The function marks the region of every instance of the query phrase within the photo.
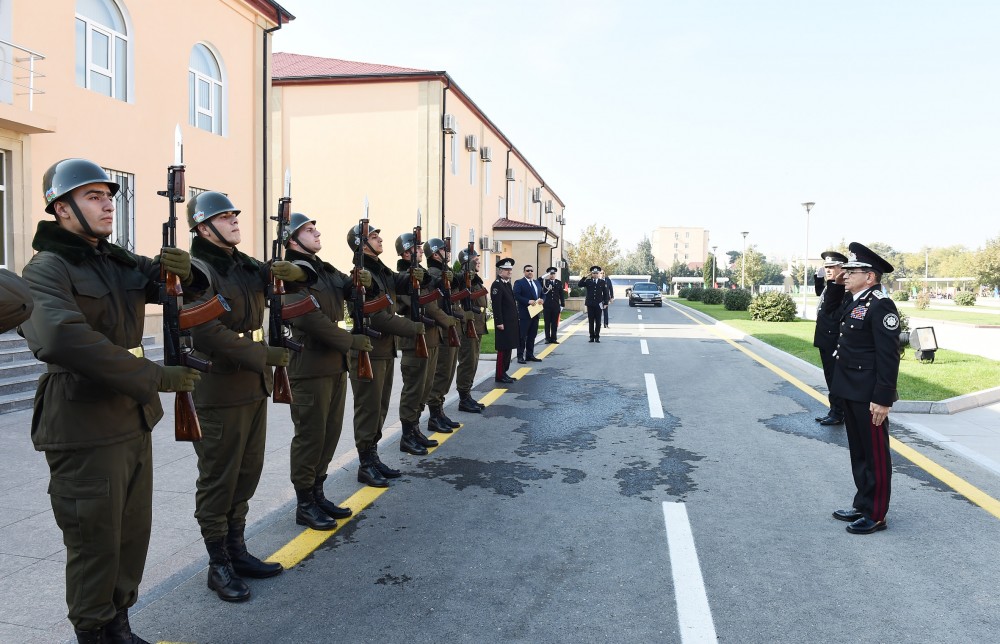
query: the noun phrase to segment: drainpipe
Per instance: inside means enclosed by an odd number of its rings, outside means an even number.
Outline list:
[[[262,256],[267,256],[268,242],[269,218],[267,214],[268,194],[268,140],[269,104],[268,100],[269,92],[268,78],[269,74],[269,41],[268,36],[282,27],[282,11],[277,8],[277,27],[266,29],[262,32],[263,61],[262,68],[262,106],[263,112],[262,117],[263,121],[262,134],[263,145],[262,158],[262,209],[264,213],[263,239],[264,243]]]
[[[442,110],[439,125],[441,128],[441,196],[441,223],[442,239],[445,235],[444,226],[445,226],[446,214],[445,202],[446,192],[446,138],[447,134],[444,130],[443,124],[443,120],[446,110],[447,93],[450,88],[450,77],[446,75],[446,80],[445,85],[442,91]]]

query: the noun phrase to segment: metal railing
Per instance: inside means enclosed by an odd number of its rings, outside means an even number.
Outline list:
[[[10,66],[10,78],[0,76],[0,81],[9,82],[13,87],[27,90],[22,92],[15,92],[16,95],[28,95],[28,110],[33,112],[33,99],[35,94],[41,94],[45,92],[35,87],[35,78],[44,78],[45,74],[40,74],[35,71],[35,62],[47,58],[43,54],[10,42],[0,39],[0,45],[9,47],[17,52],[23,52],[28,56],[14,56],[12,61],[3,61]],[[15,70],[20,70],[28,75],[17,76]],[[27,85],[22,81],[27,80]],[[27,62],[27,66],[22,65]]]

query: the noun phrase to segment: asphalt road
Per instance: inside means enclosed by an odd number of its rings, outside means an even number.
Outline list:
[[[1000,637],[997,546],[1000,520],[896,452],[889,530],[869,536],[849,535],[830,512],[850,505],[853,492],[843,427],[822,428],[813,420],[825,407],[782,376],[673,307],[632,309],[617,301],[600,344],[587,343],[586,323],[493,400],[482,416],[474,418],[427,457],[407,457],[404,477],[282,576],[250,582],[255,596],[244,604],[223,604],[206,587],[203,569],[158,592],[132,619],[134,629],[148,639],[172,642],[681,642],[718,641],[741,642],[990,642]],[[997,478],[909,433],[893,431],[893,437],[993,498],[1000,497]],[[290,516],[251,538],[251,551],[272,554],[302,534]],[[329,489],[359,489],[351,471],[340,470]],[[494,390],[492,379],[478,388],[479,398]]]

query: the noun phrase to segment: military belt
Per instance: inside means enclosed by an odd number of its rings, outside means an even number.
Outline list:
[[[56,364],[48,363],[46,366],[47,373],[77,373]],[[126,350],[134,356],[140,358],[144,358],[144,349],[142,345]]]
[[[262,342],[264,339],[264,333],[263,328],[259,328],[249,332],[238,333],[238,337],[250,337],[255,342]]]
[[[128,348],[129,353],[138,358],[144,358],[144,349],[142,345],[129,349]]]

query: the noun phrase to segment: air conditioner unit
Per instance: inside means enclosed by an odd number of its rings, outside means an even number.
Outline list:
[[[533,203],[539,203],[541,200],[541,188],[533,188],[531,192],[531,198]]]
[[[480,157],[483,162],[492,162],[491,149],[489,146],[483,146],[480,150]]]
[[[480,239],[480,250],[489,250],[491,247],[491,240],[489,236],[481,236]]]
[[[443,123],[442,127],[444,132],[450,134],[455,134],[457,129],[457,121],[454,115],[450,114],[444,114],[443,119]]]
[[[506,180],[509,181],[514,181],[515,179],[515,172],[513,168],[507,168],[506,171]]]
[[[503,242],[499,241],[494,241],[494,244],[493,251],[497,253],[502,253],[503,251]]]
[[[552,213],[553,211],[553,204],[552,200],[546,200],[544,209],[545,213]]]
[[[465,138],[465,146],[468,151],[474,151],[478,149],[478,139],[476,135],[467,135]]]

